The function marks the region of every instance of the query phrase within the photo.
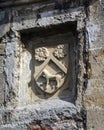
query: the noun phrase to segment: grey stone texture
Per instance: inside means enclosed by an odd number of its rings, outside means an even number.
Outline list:
[[[103,120],[104,122],[103,114],[104,116],[104,110],[103,112],[104,106],[104,100],[103,102],[104,94],[104,34],[103,36],[104,31],[103,26],[104,28],[104,13],[103,9],[104,5],[103,0],[99,2],[99,1],[94,2],[90,7],[90,12],[89,19],[87,22],[87,27],[89,35],[89,46],[90,44],[89,53],[89,61],[91,65],[91,76],[89,80],[88,81],[88,85],[87,89],[85,93],[85,102],[87,110],[87,115],[88,123],[87,121],[88,130],[102,130],[104,127]]]
[[[0,130],[43,130],[41,129],[50,130],[104,130],[104,64],[104,0],[91,0],[90,2],[81,0],[77,2],[75,1],[66,1],[66,5],[63,0],[55,2],[50,0],[44,1],[39,0],[35,1],[28,1],[21,0],[21,2],[16,1],[13,3],[10,1],[1,1],[0,4],[1,9],[0,10]],[[60,98],[56,93],[46,98],[46,93],[43,93],[41,100],[35,97],[40,95],[39,90],[37,93],[33,93],[31,87],[31,83],[24,85],[28,79],[33,77],[28,77],[29,69],[28,64],[31,58],[32,53],[32,49],[28,48],[30,44],[31,39],[36,38],[34,34],[40,35],[41,38],[42,36],[38,33],[43,31],[44,35],[46,35],[46,29],[51,28],[54,30],[51,35],[52,35],[56,32],[59,25],[63,26],[67,25],[71,25],[69,28],[69,32],[75,37],[75,41],[73,45],[71,45],[72,52],[70,54],[75,56],[73,60],[69,59],[74,63],[72,63],[75,74],[71,73],[75,80],[70,81],[75,85],[72,85],[70,92],[67,88],[67,93],[69,92],[69,97]],[[58,41],[60,38],[53,38]],[[40,40],[44,43],[45,39]],[[68,29],[64,29],[64,33]],[[34,81],[32,78],[32,83]],[[56,30],[53,28],[56,27]]]
[[[2,106],[4,102],[4,91],[3,78],[3,67],[4,55],[5,51],[4,53],[5,45],[6,44],[0,44],[0,106]]]

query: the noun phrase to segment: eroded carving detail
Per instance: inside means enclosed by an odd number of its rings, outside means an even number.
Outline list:
[[[38,61],[45,61],[45,60],[49,55],[49,53],[47,49],[48,48],[43,47],[35,49],[35,59]]]
[[[65,45],[61,44],[63,45],[58,45],[53,54],[55,54],[53,55],[59,59],[64,58],[64,57],[66,54],[65,49]]]
[[[46,90],[48,85],[53,86],[52,89],[54,87],[55,88],[59,87],[61,80],[63,77],[60,73],[60,75],[58,74],[55,75],[50,73],[48,70],[44,69],[43,72],[43,77],[47,78],[46,79]],[[54,82],[54,83],[53,84],[53,82]]]
[[[37,62],[37,66],[35,66],[35,72],[34,77],[38,87],[42,90],[46,92],[51,94],[52,93],[58,90],[63,84],[65,80],[67,72],[67,67],[65,66],[68,66],[67,62],[66,62],[68,58],[66,54],[68,53],[64,51],[66,50],[64,49],[68,48],[68,45],[57,45],[59,46],[49,47],[45,48],[47,47],[36,48],[35,51],[35,60],[38,61],[44,61],[41,64]],[[66,61],[65,59],[66,57]]]

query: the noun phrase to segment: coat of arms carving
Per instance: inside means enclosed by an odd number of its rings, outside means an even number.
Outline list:
[[[59,45],[49,46],[44,46],[35,48],[35,65],[34,67],[35,71],[34,75],[35,81],[38,87],[43,91],[49,94],[55,93],[59,88],[61,88],[66,80],[68,71],[68,61],[69,57],[68,50],[68,44],[57,44]]]

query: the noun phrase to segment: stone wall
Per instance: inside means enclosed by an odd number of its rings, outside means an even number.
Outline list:
[[[103,99],[104,95],[103,93],[104,85],[104,42],[103,44],[104,37],[103,33],[104,27],[104,13],[103,9],[104,4],[103,0],[101,1],[90,1],[85,0],[75,1],[50,1],[52,0],[42,1],[41,0],[34,2],[33,0],[29,1],[20,1],[11,2],[5,1],[1,2],[0,17],[0,130],[44,130],[88,130],[102,130],[104,125],[103,126],[104,118],[104,103]],[[54,72],[54,76],[57,76],[56,69],[56,65],[63,70],[57,63],[63,66],[65,64],[68,71],[67,76],[67,80],[65,80],[67,85],[57,86],[57,81],[55,84],[58,89],[54,91],[39,89],[42,87],[36,85],[34,80],[36,80],[34,75],[35,73],[34,66],[37,65],[34,58],[36,46],[42,48],[43,46],[50,51],[57,46],[59,42],[63,45],[69,44],[68,53],[69,57],[66,62],[65,60],[61,61],[54,57],[52,58],[53,62],[47,62],[47,69],[48,71],[51,63],[52,68],[51,73]]]
[[[104,12],[103,10],[104,6],[104,2],[102,1],[97,1],[93,3],[92,4],[89,8],[90,10],[89,18],[87,22],[87,27],[89,38],[89,60],[91,67],[91,75],[89,80],[88,81],[88,85],[85,94],[85,104],[87,111],[87,122],[88,130],[99,130],[103,129],[104,125],[103,123],[104,119],[103,117],[104,113],[104,100],[103,102],[104,95],[103,90],[104,92],[104,34],[103,36],[104,28]]]

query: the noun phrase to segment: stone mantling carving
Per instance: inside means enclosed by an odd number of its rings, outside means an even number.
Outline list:
[[[40,89],[49,94],[51,94],[55,92],[63,85],[66,78],[67,73],[68,61],[68,45],[66,44],[59,44],[61,45],[57,45],[52,47],[43,47],[35,48],[35,61],[36,63],[35,68],[35,72],[34,77],[37,85]]]

